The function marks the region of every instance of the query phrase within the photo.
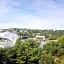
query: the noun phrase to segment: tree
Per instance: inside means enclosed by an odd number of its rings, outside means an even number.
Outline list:
[[[43,50],[43,53],[40,55],[42,55],[40,60],[40,64],[54,64],[54,61],[52,56],[51,53],[47,53],[46,51],[45,54]]]
[[[56,40],[57,38],[57,36],[53,35],[52,35],[47,38],[50,40]]]
[[[41,54],[40,50],[41,51],[39,48],[39,44],[35,41],[33,39],[29,39],[24,41],[20,44],[20,45],[19,49],[16,51],[17,55],[17,59],[16,57],[17,63],[22,64],[37,63],[38,64],[38,62],[40,58],[40,52]]]
[[[60,36],[58,39],[58,43],[64,43],[64,36]]]

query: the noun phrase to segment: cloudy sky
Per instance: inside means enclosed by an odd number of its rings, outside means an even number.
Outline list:
[[[39,29],[64,29],[64,0],[0,0],[0,28],[16,28],[14,27],[19,28],[24,28]]]

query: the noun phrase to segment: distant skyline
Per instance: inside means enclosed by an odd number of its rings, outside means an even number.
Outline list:
[[[0,0],[0,29],[5,28],[23,28],[38,29],[64,29],[64,0]]]

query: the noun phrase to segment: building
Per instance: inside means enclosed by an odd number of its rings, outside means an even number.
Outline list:
[[[0,33],[0,48],[11,47],[15,44],[15,42],[18,37],[18,35],[14,33],[10,32],[2,32],[4,33]]]
[[[43,44],[45,44],[46,43],[45,38],[45,36],[36,36],[36,40],[40,43],[40,46],[38,47],[43,48]]]
[[[22,41],[24,39],[26,39],[30,37],[27,35],[22,35],[21,37]]]
[[[46,42],[45,41],[45,36],[36,36],[36,40],[40,43]]]

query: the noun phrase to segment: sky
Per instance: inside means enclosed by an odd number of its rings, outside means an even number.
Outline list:
[[[23,28],[38,29],[64,29],[64,0],[0,0],[0,29],[5,28]]]

